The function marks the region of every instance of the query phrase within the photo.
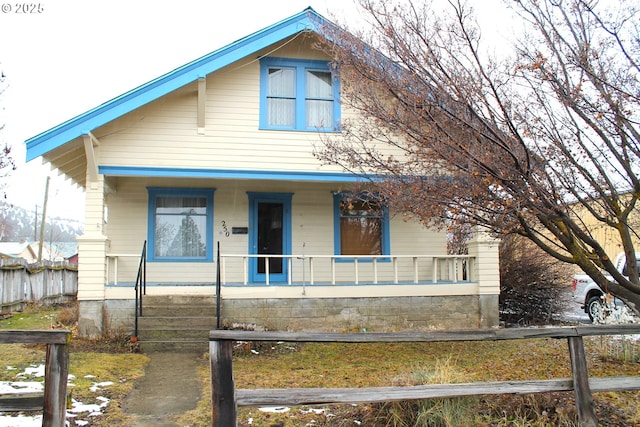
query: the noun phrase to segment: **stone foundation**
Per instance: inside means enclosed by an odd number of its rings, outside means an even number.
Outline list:
[[[107,300],[105,301],[79,301],[79,308],[78,331],[81,336],[91,338],[96,338],[102,336],[107,333],[121,333],[132,334],[134,327],[134,308],[135,302],[132,300]]]
[[[104,331],[104,301],[84,300],[79,302],[78,309],[79,307],[78,332],[80,336],[91,338],[96,338],[101,336]]]
[[[460,329],[498,327],[498,295],[472,296],[416,297],[352,298],[318,299],[273,299],[251,300],[244,299],[222,300],[222,319],[225,327],[252,325],[269,330],[358,332],[359,331],[393,331],[431,329]]]
[[[224,327],[254,327],[258,329],[289,331],[320,331],[353,332],[369,331],[374,332],[435,329],[468,329],[498,327],[498,295],[472,295],[470,296],[417,297],[338,298],[258,299],[223,299],[221,320]],[[134,333],[134,300],[108,300],[104,301],[80,301],[79,333],[85,336],[98,336],[105,332]]]

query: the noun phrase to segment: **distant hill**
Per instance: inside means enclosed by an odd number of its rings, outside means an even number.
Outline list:
[[[0,202],[0,241],[6,242],[15,241],[36,241],[40,239],[41,215],[39,211],[36,225],[36,212],[19,207]],[[46,217],[44,240],[47,242],[75,242],[77,236],[81,235],[83,231],[83,225],[81,221],[56,217]]]

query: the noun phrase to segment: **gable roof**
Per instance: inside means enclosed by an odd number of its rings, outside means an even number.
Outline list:
[[[21,258],[25,259],[29,262],[33,262],[37,260],[37,256],[39,252],[39,242],[26,242],[0,242],[0,257],[9,258]],[[77,253],[78,242],[59,242],[51,243],[43,242],[43,251],[42,258],[46,260],[56,260],[68,258]]]
[[[6,257],[13,258],[19,258],[28,251],[31,252],[31,256],[35,255],[31,247],[29,242],[21,241],[23,242],[0,242],[0,253]]]
[[[232,43],[178,68],[71,119],[25,141],[27,150],[26,160],[30,161],[51,151],[81,136],[173,91],[245,57],[277,42],[304,31],[318,32],[318,26],[328,24],[327,20],[309,7],[301,12]]]

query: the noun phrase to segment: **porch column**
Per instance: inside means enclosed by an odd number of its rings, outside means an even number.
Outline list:
[[[479,327],[497,327],[499,324],[499,304],[500,284],[499,261],[499,240],[493,238],[487,233],[476,229],[473,237],[468,243],[469,256],[470,255],[475,257],[475,267],[472,273],[478,284],[479,312]]]
[[[105,205],[104,176],[99,174],[91,181],[87,173],[87,182],[85,196],[85,215],[84,234],[78,238],[78,285],[79,319],[78,326],[80,335],[87,337],[95,337],[101,335],[104,328],[103,309],[105,292],[107,239],[105,234],[104,209]]]

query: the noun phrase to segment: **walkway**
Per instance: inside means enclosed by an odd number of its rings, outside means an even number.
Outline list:
[[[201,384],[198,378],[197,359],[201,357],[201,353],[194,354],[188,353],[154,353],[148,353],[150,360],[146,368],[144,377],[137,381],[133,390],[123,403],[123,410],[126,414],[136,416],[138,420],[136,427],[181,427],[170,420],[171,416],[178,415],[196,408],[197,404],[201,397]]]

